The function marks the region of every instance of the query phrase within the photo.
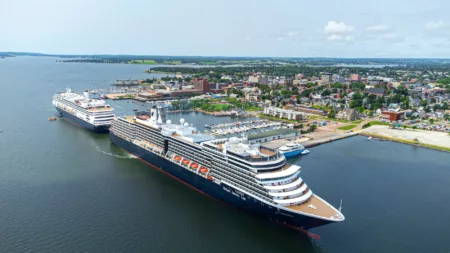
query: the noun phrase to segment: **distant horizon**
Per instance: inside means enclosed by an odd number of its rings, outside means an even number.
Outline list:
[[[15,56],[29,56],[42,57],[46,56],[51,57],[65,56],[82,57],[95,56],[99,57],[104,56],[127,56],[150,57],[188,57],[211,58],[270,58],[277,59],[275,58],[294,59],[378,59],[376,60],[385,59],[397,59],[395,60],[402,59],[408,60],[408,59],[439,60],[450,60],[450,57],[441,57],[443,58],[435,57],[338,57],[316,56],[236,56],[214,55],[176,55],[154,54],[119,54],[109,53],[87,54],[53,53],[34,52],[28,51],[0,51],[0,56],[7,54],[11,54]]]

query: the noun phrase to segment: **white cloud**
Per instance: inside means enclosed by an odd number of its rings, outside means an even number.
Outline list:
[[[345,36],[333,34],[329,36],[328,35],[327,40],[332,41],[353,41],[354,39],[354,37],[352,36]]]
[[[380,32],[385,31],[389,28],[385,25],[376,25],[374,26],[370,26],[365,28],[366,31],[373,32]]]
[[[343,38],[343,36],[338,35],[334,34],[332,35],[328,37],[327,36],[327,40],[333,41],[342,40]]]
[[[328,35],[327,40],[332,41],[352,41],[356,38],[353,35],[354,27],[346,24],[344,22],[328,21],[327,25],[325,26],[324,31]]]
[[[442,28],[445,24],[443,21],[431,21],[425,24],[425,29],[429,30],[433,30]]]
[[[252,39],[252,37],[250,36],[248,36],[244,39],[247,41],[251,41]]]
[[[291,31],[289,32],[288,33],[289,38],[290,37],[297,36],[298,35],[298,31]]]
[[[332,35],[339,34],[346,34],[350,33],[355,29],[353,26],[347,25],[344,22],[328,21],[327,25],[325,26],[324,31],[327,34],[334,34]]]
[[[277,40],[279,41],[283,41],[284,38],[282,37],[278,37]]]

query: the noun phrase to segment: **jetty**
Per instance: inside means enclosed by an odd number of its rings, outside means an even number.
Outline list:
[[[327,138],[312,140],[307,141],[305,142],[301,142],[302,145],[306,148],[317,146],[322,144],[331,142],[346,138],[352,137],[357,135],[360,133],[354,132],[348,132],[350,133],[346,133],[331,137]]]

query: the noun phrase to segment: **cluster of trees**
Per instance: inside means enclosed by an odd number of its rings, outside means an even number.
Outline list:
[[[171,110],[190,110],[195,108],[199,108],[206,111],[228,111],[235,108],[246,110],[256,110],[261,109],[251,102],[245,101],[244,102],[234,98],[228,98],[224,99],[224,103],[219,103],[223,100],[215,99],[201,99],[191,100],[173,101],[171,104]]]

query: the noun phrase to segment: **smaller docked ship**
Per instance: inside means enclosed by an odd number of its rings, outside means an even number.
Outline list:
[[[303,154],[304,151],[306,151],[303,145],[293,142],[291,143],[289,143],[283,146],[278,149],[280,153],[281,153],[286,157],[294,156],[296,155]],[[308,152],[309,154],[309,151]]]
[[[114,109],[103,100],[101,99],[90,99],[87,91],[81,94],[73,92],[69,89],[64,92],[56,93],[53,97],[53,104],[62,117],[66,118],[73,123],[93,132],[98,133],[108,133],[110,125],[115,116]]]

